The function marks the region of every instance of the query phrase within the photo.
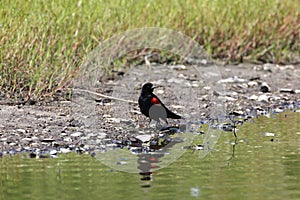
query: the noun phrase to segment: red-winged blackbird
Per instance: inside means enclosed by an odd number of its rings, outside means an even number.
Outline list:
[[[158,122],[159,122],[161,118],[164,122],[165,121],[168,125],[167,118],[177,119],[181,119],[181,116],[178,115],[169,110],[153,92],[155,87],[154,87],[152,83],[147,83],[143,85],[141,92],[141,94],[138,101],[141,112],[146,116],[150,118],[150,123],[152,119]]]

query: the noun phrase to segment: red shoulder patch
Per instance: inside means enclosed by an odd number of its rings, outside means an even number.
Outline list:
[[[151,103],[154,104],[160,104],[159,100],[157,99],[159,98],[153,97],[152,96]]]

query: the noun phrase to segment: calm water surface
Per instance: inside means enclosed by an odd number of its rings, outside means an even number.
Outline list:
[[[0,200],[28,199],[32,200],[37,199],[138,199],[241,199],[300,199],[300,113],[286,113],[273,116],[273,118],[261,117],[239,127],[238,138],[238,144],[233,146],[234,139],[231,133],[223,132],[216,147],[203,159],[198,159],[198,152],[187,151],[180,159],[168,166],[152,174],[150,180],[145,176],[133,173],[120,172],[112,169],[102,164],[98,160],[87,155],[77,155],[71,154],[52,159],[30,159],[19,156],[0,158]]]

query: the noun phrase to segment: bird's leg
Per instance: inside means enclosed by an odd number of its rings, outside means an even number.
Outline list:
[[[150,119],[149,117],[150,120],[147,126],[148,127],[150,127],[150,125],[152,121],[151,117]]]

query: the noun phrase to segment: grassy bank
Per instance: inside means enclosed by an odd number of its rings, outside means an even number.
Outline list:
[[[0,10],[0,86],[2,93],[10,97],[21,97],[25,99],[35,99],[41,96],[48,95],[67,86],[87,54],[102,41],[117,33],[135,28],[148,27],[162,27],[177,30],[191,37],[204,46],[209,53],[215,58],[232,61],[258,61],[284,63],[299,61],[300,41],[300,5],[299,0],[288,0],[284,1],[272,0],[249,1],[245,0],[228,0],[224,1],[210,0],[203,0],[198,2],[190,0],[173,0],[171,4],[167,1],[129,1],[119,0],[111,1],[101,0],[80,1],[68,0],[64,1],[54,0],[37,0],[19,1],[9,0],[2,2]]]

